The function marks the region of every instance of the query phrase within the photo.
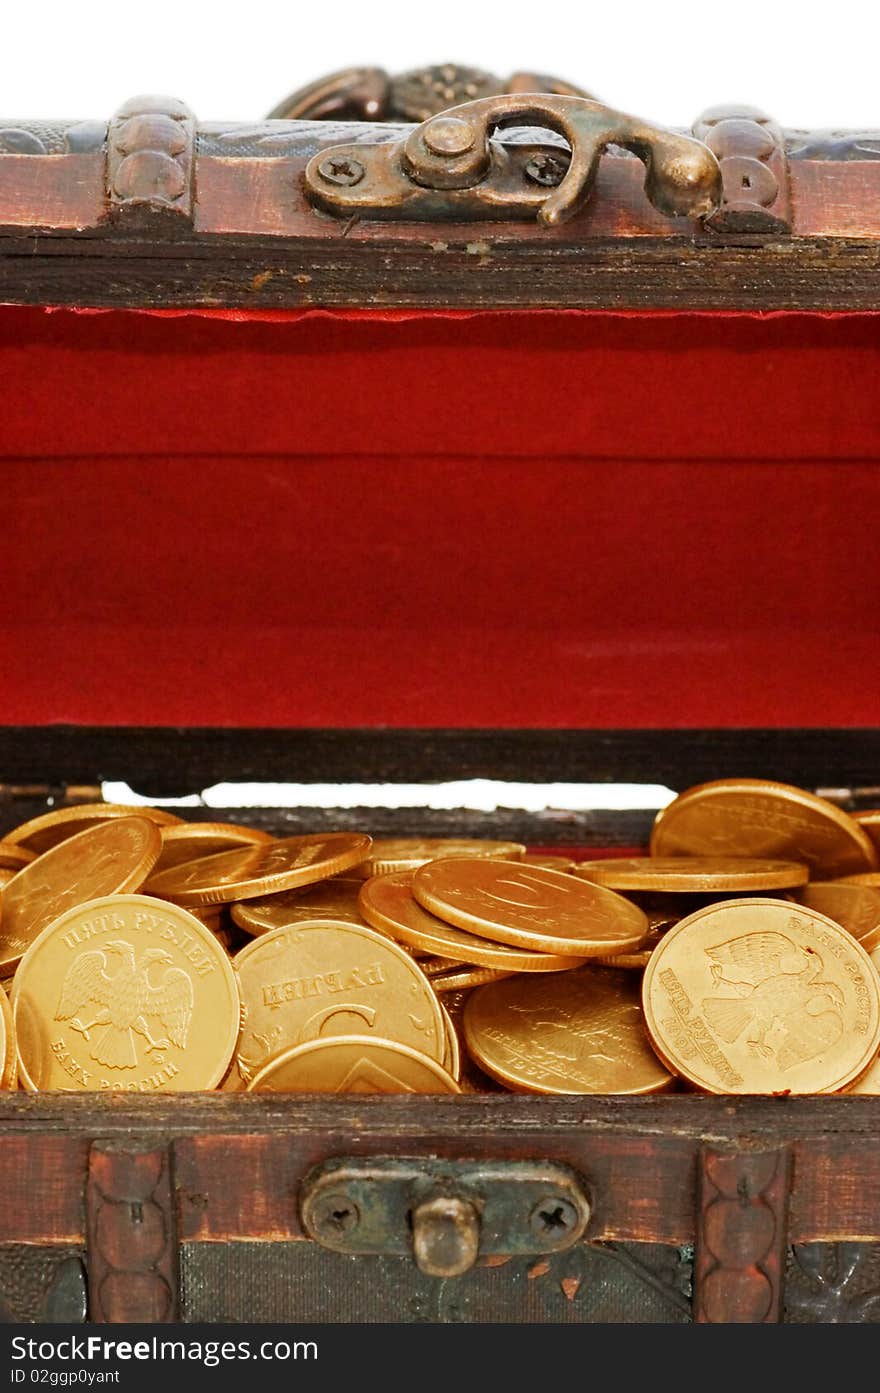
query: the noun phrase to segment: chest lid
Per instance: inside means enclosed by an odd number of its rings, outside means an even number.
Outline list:
[[[692,210],[663,211],[656,169],[694,148],[680,137],[623,126],[570,98],[508,98],[495,136],[496,108],[462,109],[437,128],[284,120],[249,128],[199,127],[180,103],[138,100],[111,123],[5,125],[0,136],[0,356],[4,381],[0,458],[10,527],[5,544],[0,721],[6,724],[369,726],[683,726],[862,725],[876,722],[879,404],[877,141],[785,132],[761,114],[709,114],[696,127],[710,183],[681,194]],[[344,216],[310,191],[315,168],[348,160],[406,179],[406,143],[463,139],[456,123],[473,121],[490,148],[490,176],[509,190],[529,164],[571,177],[583,132],[601,121],[613,147],[598,166],[580,164],[591,198],[565,222],[539,223],[543,195],[508,218],[480,200],[482,183],[437,192],[389,220],[374,205]]]

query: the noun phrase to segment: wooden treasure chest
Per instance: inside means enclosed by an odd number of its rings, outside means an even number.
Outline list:
[[[0,830],[125,789],[192,819],[233,820],[282,836],[352,830],[383,837],[491,837],[580,857],[645,850],[662,793],[728,777],[768,778],[814,791],[850,812],[880,803],[877,572],[880,561],[880,132],[792,132],[750,106],[711,109],[687,133],[662,130],[534,73],[505,82],[451,67],[395,78],[367,68],[318,83],[254,126],[202,123],[178,100],[135,98],[108,121],[5,123],[0,129],[0,348],[5,528],[0,679]],[[10,1321],[830,1322],[876,1320],[880,1311],[880,1103],[869,1096],[745,1096],[677,1091],[641,1096],[513,1093],[498,1089],[449,1095],[9,1091],[0,1094],[0,1312]],[[346,785],[423,785],[424,796],[364,808],[332,791]],[[437,785],[497,780],[490,806],[446,806]],[[528,799],[521,786],[593,786],[591,803]],[[330,788],[329,799],[268,797],[276,787]]]

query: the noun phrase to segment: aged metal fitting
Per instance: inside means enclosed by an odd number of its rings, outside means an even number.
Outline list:
[[[568,162],[557,156],[546,154],[537,154],[528,160],[524,171],[526,178],[539,185],[546,187],[557,187],[562,181],[568,168]]]
[[[478,1256],[480,1235],[480,1220],[475,1206],[467,1200],[452,1196],[439,1196],[421,1203],[412,1212],[413,1253],[417,1266],[426,1275],[447,1278],[459,1276],[472,1268]]]
[[[439,116],[427,122],[424,129],[424,140],[427,147],[434,154],[451,156],[464,154],[473,147],[476,137],[476,132],[470,123],[453,116]]]
[[[358,212],[373,218],[492,219],[535,215],[545,224],[554,225],[572,217],[590,196],[602,152],[612,143],[630,150],[645,164],[645,194],[659,211],[670,216],[704,217],[713,213],[721,200],[722,180],[718,159],[702,141],[649,125],[590,99],[537,93],[520,93],[480,99],[460,105],[415,127],[402,141],[352,147],[340,146],[312,158],[305,172],[306,191],[324,210],[346,217]],[[572,151],[568,166],[557,181],[550,162],[563,157],[491,139],[496,131],[508,126],[545,127],[563,137]],[[323,170],[328,161],[361,165],[365,173],[360,179],[327,180]]]
[[[562,1251],[581,1239],[590,1217],[590,1203],[579,1177],[565,1166],[545,1161],[460,1161],[432,1158],[333,1158],[316,1169],[304,1182],[299,1203],[303,1232],[329,1249],[350,1254],[411,1255],[423,1273],[443,1278],[455,1277],[471,1269],[478,1257],[544,1254]]]
[[[330,1242],[340,1239],[357,1227],[360,1218],[358,1208],[352,1199],[345,1194],[331,1191],[317,1197],[311,1213],[311,1220],[316,1236]]]
[[[564,1196],[552,1195],[544,1198],[535,1205],[529,1217],[530,1230],[540,1239],[559,1238],[571,1232],[577,1227],[580,1217],[577,1208]]]
[[[322,159],[318,167],[318,172],[325,181],[331,184],[343,187],[348,187],[356,185],[363,179],[365,172],[363,164],[358,160],[350,156],[333,156]]]

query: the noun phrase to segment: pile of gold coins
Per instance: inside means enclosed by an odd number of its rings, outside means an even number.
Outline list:
[[[583,859],[528,853],[521,844],[475,840],[373,840],[366,834],[339,832],[282,838],[237,824],[184,822],[165,810],[85,803],[49,812],[5,834],[0,844],[0,1086],[30,1090],[450,1093],[509,1090],[548,1094],[640,1094],[687,1088],[715,1093],[798,1094],[880,1090],[880,811],[850,815],[811,793],[768,780],[742,779],[705,783],[682,794],[656,817],[648,856]]]

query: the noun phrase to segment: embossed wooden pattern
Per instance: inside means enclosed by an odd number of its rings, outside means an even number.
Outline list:
[[[175,1320],[177,1312],[177,1248],[175,1208],[172,1196],[169,1153],[163,1146],[149,1151],[117,1142],[96,1142],[91,1148],[86,1192],[88,1253],[89,1307],[91,1319],[113,1323],[140,1320],[163,1322]]]
[[[695,1258],[695,1318],[701,1322],[727,1322],[772,1323],[781,1319],[784,1255],[787,1236],[787,1212],[791,1159],[788,1150],[727,1152],[706,1146],[700,1157],[700,1193]]]
[[[710,226],[722,232],[786,234],[792,230],[793,218],[789,186],[789,173],[784,134],[779,125],[763,112],[751,107],[725,105],[708,109],[694,124],[694,135],[706,143],[720,161],[723,183],[723,205],[708,221]]]

